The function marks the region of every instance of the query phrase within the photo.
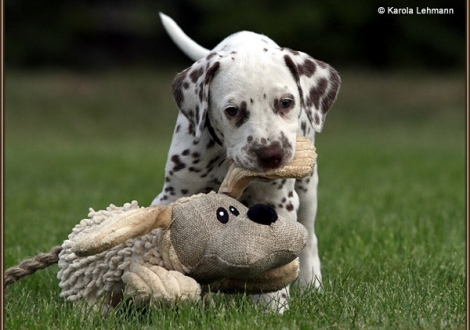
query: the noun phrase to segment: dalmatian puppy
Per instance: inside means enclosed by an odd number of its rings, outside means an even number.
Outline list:
[[[173,20],[164,14],[160,14],[163,25],[170,36],[183,52],[196,62],[190,67],[178,74],[172,84],[173,95],[179,109],[179,113],[168,157],[163,191],[153,200],[152,205],[168,204],[183,196],[217,190],[225,175],[230,161],[243,168],[256,171],[270,170],[283,166],[292,159],[296,145],[296,135],[307,136],[314,142],[314,133],[322,130],[326,115],[336,98],[340,85],[340,76],[331,66],[302,52],[281,47],[264,35],[243,31],[229,36],[211,51],[200,46],[188,37]],[[278,214],[302,223],[308,230],[308,242],[300,257],[299,283],[321,287],[321,271],[314,225],[317,208],[317,194],[318,176],[316,167],[311,177],[299,180],[256,181],[247,188],[240,199],[247,207],[259,202],[273,206]],[[254,299],[275,308],[282,313],[287,306],[288,292],[287,288],[276,293],[258,296]]]

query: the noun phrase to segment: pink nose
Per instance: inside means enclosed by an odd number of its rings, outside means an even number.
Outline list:
[[[283,160],[285,154],[279,142],[274,142],[269,145],[264,147],[259,148],[257,151],[258,162],[260,166],[265,169],[274,169],[279,167]]]

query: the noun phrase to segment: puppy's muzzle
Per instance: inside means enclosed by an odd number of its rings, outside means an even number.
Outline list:
[[[280,143],[276,141],[267,146],[261,147],[256,151],[259,166],[264,169],[275,169],[281,166],[283,162],[285,156],[285,152],[282,148]]]

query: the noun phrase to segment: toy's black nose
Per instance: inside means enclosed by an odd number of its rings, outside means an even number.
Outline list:
[[[278,216],[274,208],[266,204],[256,204],[249,208],[249,209],[247,213],[248,218],[253,221],[259,224],[269,225],[275,222],[278,218]]]

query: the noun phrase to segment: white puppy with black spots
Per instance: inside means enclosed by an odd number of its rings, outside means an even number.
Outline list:
[[[230,159],[240,167],[256,171],[269,170],[283,166],[292,159],[296,145],[296,135],[307,136],[314,142],[314,134],[322,130],[326,114],[336,98],[340,85],[340,77],[332,67],[301,52],[279,47],[275,42],[263,35],[244,31],[229,36],[212,50],[208,50],[198,45],[186,35],[171,18],[161,13],[161,19],[166,30],[182,51],[196,62],[190,67],[177,75],[172,85],[174,98],[180,111],[178,117],[167,161],[164,189],[153,201],[153,205],[168,204],[181,197],[218,189],[227,171]],[[321,271],[314,225],[317,208],[317,195],[318,175],[316,167],[311,177],[300,180],[257,181],[251,184],[241,197],[241,201],[248,206],[258,203],[266,203],[273,206],[279,214],[300,222],[307,228],[309,235],[307,245],[300,257],[300,283],[306,285],[311,284],[318,288],[321,284]],[[287,308],[288,287],[279,292],[254,297],[259,301],[276,309],[281,313]]]

